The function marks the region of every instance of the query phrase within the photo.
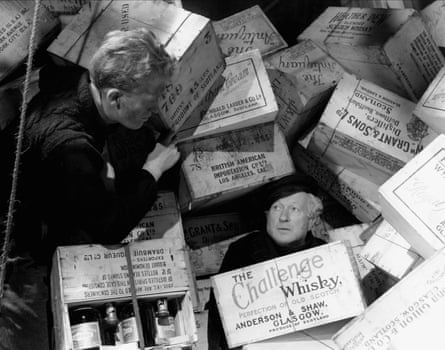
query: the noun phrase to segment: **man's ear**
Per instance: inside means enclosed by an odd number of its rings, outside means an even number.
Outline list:
[[[119,89],[113,88],[111,88],[107,90],[105,94],[106,101],[107,101],[109,105],[117,109],[120,109],[120,98],[122,95],[121,91]]]
[[[309,230],[311,230],[314,224],[323,211],[323,205],[321,200],[317,197],[312,194],[308,194],[308,206],[309,226]]]

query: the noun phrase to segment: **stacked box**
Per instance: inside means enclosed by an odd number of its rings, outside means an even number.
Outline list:
[[[58,247],[53,258],[53,268],[51,274],[51,281],[52,309],[54,320],[54,332],[56,349],[68,350],[73,348],[68,311],[72,306],[85,305],[96,306],[110,302],[123,302],[131,299],[132,294],[126,255],[131,258],[136,298],[140,300],[155,300],[160,297],[175,298],[180,304],[175,321],[181,331],[176,337],[171,339],[171,345],[185,342],[190,344],[197,341],[196,327],[193,311],[190,290],[193,284],[189,277],[183,244],[180,240],[166,239],[160,239],[133,243],[126,247],[114,248],[108,248],[98,245],[87,245]],[[110,347],[110,349],[118,349],[118,347]]]
[[[143,26],[154,32],[165,47],[166,51],[178,60],[178,72],[168,83],[159,101],[159,107],[161,116],[166,128],[176,132],[199,103],[212,85],[220,76],[224,69],[224,59],[216,40],[216,36],[209,20],[201,16],[168,4],[160,0],[147,1],[139,0],[104,0],[91,2],[91,6],[84,6],[72,22],[68,24],[49,48],[49,52],[70,62],[89,68],[90,60],[95,51],[100,44],[105,34],[111,30],[130,30]]]
[[[365,242],[362,235],[367,235],[365,231],[373,228],[368,224],[362,224],[360,225],[354,225],[335,229],[328,232],[329,242],[334,242],[340,240],[346,240],[350,243],[355,260],[357,264],[360,277],[360,283],[368,305],[381,296],[385,292],[394,285],[397,281],[380,270],[375,268],[371,263],[364,259],[362,252]]]
[[[384,218],[404,237],[419,254],[426,258],[444,246],[445,240],[445,222],[443,214],[445,193],[445,135],[439,135],[435,140],[390,179],[379,188],[380,201]]]
[[[205,113],[200,113],[203,109],[198,106],[197,110],[184,123],[176,135],[178,139],[193,138],[262,123],[274,120],[278,110],[273,91],[260,54],[257,49],[234,57],[226,57],[226,68],[223,74],[225,81],[220,91],[215,91],[216,95]]]
[[[169,191],[158,191],[158,197],[152,207],[145,215],[137,225],[122,242],[123,243],[143,240],[165,238],[177,238],[181,240],[185,243],[181,217],[179,207],[174,193]]]
[[[196,311],[200,312],[204,312],[206,305],[210,298],[211,284],[211,282],[209,278],[206,278],[202,279],[198,279],[196,282],[197,290],[198,296],[199,294],[200,305],[199,309]]]
[[[196,276],[203,276],[215,274],[219,272],[222,262],[227,251],[231,243],[236,241],[241,238],[248,234],[244,234],[239,236],[238,236],[214,243],[196,249],[192,249],[190,253],[192,268]]]
[[[445,53],[445,38],[443,37],[443,33],[445,29],[445,7],[443,1],[438,1],[436,0],[421,10],[420,14],[425,24],[425,26],[431,35],[434,41],[440,49],[443,54]]]
[[[339,321],[333,323],[289,334],[284,335],[260,342],[245,345],[242,349],[245,350],[268,350],[272,349],[289,350],[301,349],[308,350],[334,350],[339,349],[331,338],[345,323],[345,321]]]
[[[384,295],[367,308],[363,314],[357,317],[340,330],[333,338],[340,349],[351,350],[384,350],[444,349],[445,345],[445,340],[442,323],[439,321],[443,315],[445,304],[445,254],[442,250],[423,263],[399,282]]]
[[[238,197],[266,183],[294,173],[294,167],[284,138],[278,127],[273,123],[266,123],[246,128],[198,138],[181,142],[177,144],[182,160],[179,188],[179,200],[181,211],[191,210],[206,207]]]
[[[386,88],[400,95],[416,101],[420,98],[434,77],[445,62],[444,58],[425,26],[418,12],[412,9],[382,9],[360,8],[328,7],[303,33],[298,36],[298,40],[311,39],[323,48],[350,72]]]
[[[246,224],[239,213],[225,213],[221,214],[217,214],[201,216],[187,217],[183,217],[183,226],[185,239],[188,245],[192,249],[197,249],[240,235],[246,231]]]
[[[344,72],[342,67],[311,41],[307,40],[292,47],[278,52],[268,57],[265,62],[279,108],[279,112],[276,119],[283,131],[290,144],[297,138],[301,136],[309,125],[314,123],[319,111],[323,108],[332,91]]]
[[[359,284],[357,267],[353,259],[351,248],[344,242],[335,242],[250,266],[217,275],[211,277],[213,287],[227,342],[230,348],[345,319],[356,316],[364,310],[365,304]]]
[[[254,49],[258,49],[263,57],[288,46],[285,41],[258,5],[256,5],[219,21],[214,21],[213,24],[216,34],[219,40],[219,44],[224,54],[230,56],[244,53]]]
[[[414,115],[423,121],[436,132],[441,133],[445,133],[445,109],[444,105],[445,99],[445,66],[439,72],[417,104],[413,112]]]
[[[370,262],[392,276],[397,279],[401,279],[418,264],[423,261],[419,254],[413,250],[409,244],[387,221],[383,220],[378,226],[375,231],[366,243],[362,250],[361,255]]]
[[[297,144],[292,153],[296,167],[302,169],[305,173],[314,178],[320,187],[327,192],[334,198],[358,219],[362,222],[373,222],[380,214],[380,208],[377,202],[377,198],[378,186],[370,181],[353,173],[346,168],[330,163],[324,165],[321,161]]]
[[[21,64],[28,55],[29,39],[31,34],[31,30],[34,8],[34,2],[21,0],[13,1],[0,1],[0,82],[10,73]],[[36,32],[35,47],[38,48],[52,37],[57,29],[58,21],[43,5],[39,12],[39,19]]]
[[[205,310],[203,311],[195,314],[196,326],[197,330],[198,340],[194,347],[192,348],[195,350],[208,350],[208,341],[207,337],[208,321],[208,312],[209,311]]]
[[[333,94],[320,120],[311,136],[307,147],[308,151],[326,161],[340,165],[378,185],[382,184],[438,135],[420,120],[411,114],[415,104],[370,82],[345,73]]]

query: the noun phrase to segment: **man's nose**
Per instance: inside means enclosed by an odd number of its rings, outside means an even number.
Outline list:
[[[279,218],[282,221],[288,221],[289,219],[289,208],[284,208],[281,212]]]

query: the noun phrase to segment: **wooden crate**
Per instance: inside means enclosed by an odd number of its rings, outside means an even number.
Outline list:
[[[360,8],[328,7],[305,31],[298,36],[298,40],[311,39],[323,48],[350,72],[414,101],[418,100],[434,77],[444,64],[445,60],[424,24],[418,12],[412,9],[380,9]]]
[[[288,46],[287,44],[274,26],[269,20],[262,10],[260,6],[256,5],[254,6],[221,20],[213,22],[214,29],[219,40],[219,44],[224,54],[230,56],[244,53],[253,49],[258,49],[263,57]]]
[[[444,79],[445,75],[445,68],[442,68],[416,105],[413,114],[424,122],[435,131],[438,133],[445,133],[445,112],[444,101],[445,83]]]
[[[209,89],[222,73],[225,65],[222,53],[217,43],[216,36],[209,20],[205,18],[159,0],[146,1],[142,0],[105,0],[92,2],[90,6],[84,6],[74,20],[70,22],[48,49],[49,52],[70,62],[89,68],[90,60],[105,34],[111,30],[129,30],[144,26],[155,33],[168,52],[178,60],[179,70],[167,85],[159,101],[160,114],[163,122],[168,129],[176,132],[199,103]]]
[[[240,235],[246,231],[247,226],[240,213],[223,213],[219,214],[183,217],[183,224],[185,240],[191,249],[197,249],[206,246]]]
[[[12,1],[0,1],[0,81],[4,79],[10,73],[24,61],[28,54],[29,39],[31,34],[31,30],[34,8],[34,1],[14,0]],[[54,36],[59,22],[43,5],[39,12],[39,19],[36,34],[36,48],[38,48]]]
[[[432,3],[427,6],[420,11],[420,14],[425,24],[425,26],[431,35],[434,41],[438,45],[443,55],[445,52],[445,39],[443,35],[445,28],[445,8],[443,5],[443,1],[432,1]]]
[[[314,154],[329,162],[340,165],[378,185],[382,184],[434,139],[437,135],[432,129],[427,127],[421,120],[411,115],[416,104],[370,82],[345,73],[334,92],[320,120],[311,136],[307,149]]]
[[[263,123],[274,120],[278,110],[274,94],[260,54],[257,49],[234,57],[226,57],[226,68],[222,75],[225,81],[221,89],[215,91],[216,95],[205,113],[202,113],[203,108],[198,107],[177,132],[177,139],[181,140],[189,138],[194,138]]]
[[[340,349],[351,350],[387,350],[443,349],[445,345],[445,338],[441,319],[445,305],[445,254],[443,249],[423,263],[399,282],[385,294],[377,300],[360,315],[354,319],[332,337]]]
[[[117,248],[109,248],[98,245],[82,245],[74,246],[58,247],[53,258],[53,265],[51,273],[51,303],[54,322],[54,333],[56,350],[73,350],[68,310],[72,307],[83,305],[98,306],[110,301],[118,303],[131,300],[130,282],[128,276],[128,268],[125,256],[127,252],[123,247]],[[196,328],[190,291],[191,287],[184,250],[181,240],[160,239],[156,240],[137,242],[129,245],[128,250],[131,257],[136,288],[137,299],[147,301],[164,296],[170,299],[176,299],[180,305],[175,322],[179,327],[181,331],[177,337],[172,339],[173,343],[186,343],[190,344],[197,341]],[[117,345],[108,349],[118,349]]]
[[[196,276],[203,276],[212,275],[218,273],[225,255],[230,245],[230,244],[247,235],[248,234],[242,234],[242,235],[233,237],[228,239],[207,245],[190,251],[190,256],[192,268]]]
[[[444,246],[445,240],[445,221],[443,215],[443,199],[445,195],[445,136],[441,134],[420,153],[390,179],[379,188],[380,201],[384,218],[404,237],[419,254],[426,258]]]
[[[377,218],[380,214],[380,208],[377,202],[377,198],[378,186],[370,181],[349,171],[347,168],[330,163],[323,162],[312,154],[298,145],[296,145],[292,153],[294,164],[304,172],[315,179],[318,185],[331,195],[334,198],[346,209],[362,222],[371,222]]]
[[[178,203],[174,192],[168,191],[158,191],[158,197],[152,207],[145,215],[138,224],[121,243],[151,239],[170,238],[177,238],[181,240],[185,243],[182,221]]]
[[[337,62],[311,40],[307,40],[269,56],[265,60],[265,64],[268,69],[274,69],[289,75],[296,85],[296,89],[292,91],[296,98],[298,97],[302,104],[303,110],[307,110],[319,104],[323,101],[328,99],[329,95],[342,77],[344,70],[338,62]]]
[[[328,231],[328,241],[333,242],[341,240],[349,241],[358,269],[360,277],[360,283],[366,300],[368,305],[375,301],[377,299],[395,284],[398,281],[373,265],[365,259],[362,252],[365,245],[365,236],[367,230],[373,229],[372,225],[368,224],[358,224],[335,229]]]
[[[271,339],[259,342],[248,344],[243,346],[242,350],[269,350],[273,349],[288,350],[302,349],[307,350],[339,350],[331,338],[345,323],[345,321],[339,321],[333,323],[281,336]]]
[[[182,161],[179,189],[179,199],[181,211],[188,211],[193,209],[206,207],[238,197],[266,183],[294,173],[294,167],[284,138],[278,127],[273,123],[266,123],[260,125],[184,141],[177,144],[181,154]]]
[[[351,249],[346,242],[335,242],[250,266],[213,276],[211,280],[229,347],[234,347],[341,320],[359,315],[366,307],[359,284],[357,267],[353,259]]]
[[[420,255],[412,249],[410,245],[387,221],[383,220],[378,226],[363,248],[361,254],[364,258],[370,262],[395,278],[400,280],[418,264],[423,261]]]

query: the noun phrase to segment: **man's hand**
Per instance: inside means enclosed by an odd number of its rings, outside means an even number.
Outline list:
[[[154,149],[148,156],[143,167],[143,169],[147,170],[152,174],[156,181],[158,181],[162,174],[167,170],[174,166],[179,159],[180,155],[176,145],[172,144],[168,146],[164,146],[158,142]]]

